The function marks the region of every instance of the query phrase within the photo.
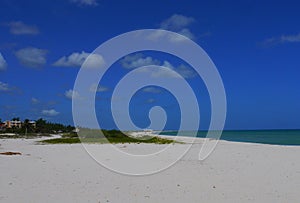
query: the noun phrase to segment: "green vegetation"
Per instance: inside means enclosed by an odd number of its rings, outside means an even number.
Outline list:
[[[47,133],[42,133],[44,134],[38,133],[29,133],[27,134],[26,135],[24,134],[7,135],[3,134],[0,135],[0,139],[14,139],[21,138],[30,139],[44,137],[50,137],[51,135]]]
[[[54,138],[56,139],[52,139],[40,141],[40,143],[55,144],[74,144],[81,143],[80,139],[78,138]]]
[[[19,127],[5,128],[2,127],[1,132],[2,133],[13,133],[17,135],[12,136],[8,136],[2,135],[1,138],[30,138],[44,136],[49,136],[49,134],[58,133],[67,133],[71,132],[75,129],[73,126],[60,124],[58,123],[52,123],[40,118],[35,123],[35,125],[31,124],[29,119],[25,119],[20,128]],[[21,120],[17,117],[12,119],[12,121],[19,121]],[[0,125],[2,122],[0,118],[0,120]]]
[[[75,128],[69,125],[67,126],[58,123],[54,123],[48,122],[43,119],[38,119],[35,123],[35,125],[31,124],[29,119],[25,119],[20,128],[18,127],[7,128],[2,130],[3,135],[0,136],[0,138],[33,138],[45,136],[50,136],[50,134],[58,133],[62,135],[62,138],[57,138],[40,141],[40,143],[51,144],[72,144],[84,142],[85,143],[98,143],[102,144],[107,143],[148,143],[167,144],[172,143],[175,141],[162,138],[156,137],[147,136],[136,138],[131,137],[118,130],[100,130],[84,128],[79,128],[79,136],[74,132]],[[11,119],[15,121],[21,120],[18,117]],[[5,135],[5,133],[13,133],[16,135]]]
[[[128,137],[120,138],[106,138],[108,139],[102,138],[84,138],[80,140],[77,136],[77,138],[58,138],[46,140],[41,141],[41,143],[55,144],[75,144],[83,142],[84,143],[94,143],[103,144],[110,143],[114,144],[123,143],[138,143],[136,144],[143,143],[148,143],[165,144],[169,144],[175,142],[172,140],[170,140],[157,137],[152,137],[149,139],[145,139],[141,140]]]
[[[138,139],[130,137],[117,130],[102,130],[102,134],[100,130],[82,129],[80,129],[80,140],[76,133],[70,133],[64,134],[63,133],[62,138],[58,138],[47,140],[41,141],[41,143],[56,144],[72,144],[84,142],[85,143],[98,143],[100,144],[111,143],[115,144],[120,143],[146,143],[167,144],[172,143],[175,141],[162,138],[146,136],[138,138]]]
[[[73,126],[67,125],[67,126],[62,124],[56,123],[47,122],[47,121],[41,118],[36,121],[36,125],[35,132],[42,133],[61,133],[72,132],[75,128]]]

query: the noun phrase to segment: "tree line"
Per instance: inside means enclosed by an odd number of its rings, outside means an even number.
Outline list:
[[[76,128],[70,125],[64,125],[59,123],[55,123],[49,122],[44,119],[40,118],[41,119],[36,120],[34,125],[31,124],[29,119],[25,119],[23,123],[22,124],[21,128],[16,127],[10,128],[5,128],[2,130],[8,133],[16,133],[20,134],[27,133],[62,133],[71,132]],[[12,119],[14,121],[19,121],[21,120],[17,117]],[[2,119],[0,119],[0,123],[2,123]]]

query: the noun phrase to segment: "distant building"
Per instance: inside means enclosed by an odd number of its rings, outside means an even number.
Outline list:
[[[77,127],[73,130],[72,131],[72,132],[77,133],[79,133],[80,129]]]
[[[3,123],[2,123],[1,127],[4,128],[21,128],[24,123],[21,121],[11,120],[13,121],[6,121]],[[36,128],[36,122],[34,121],[29,121],[29,125],[34,128]]]
[[[36,128],[36,122],[34,121],[29,121],[29,124],[34,128]]]
[[[6,124],[1,122],[0,123],[0,130],[4,130],[6,127],[5,128]]]
[[[132,135],[134,137],[139,137],[148,136],[152,136],[156,133],[151,129],[144,129],[143,131],[139,131],[131,132],[130,135]]]
[[[5,127],[8,128],[21,128],[22,126],[22,122],[20,121],[5,121]]]

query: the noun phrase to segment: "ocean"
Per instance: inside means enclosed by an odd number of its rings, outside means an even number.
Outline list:
[[[284,145],[300,145],[300,130],[226,130],[222,132],[222,134],[220,140],[224,140],[236,142],[261,143],[263,144]],[[173,136],[177,135],[178,131],[165,131],[160,133],[160,134]],[[207,131],[198,131],[197,133],[197,137],[204,138],[206,137]],[[181,131],[180,134],[182,136],[190,136],[194,133],[191,131]]]

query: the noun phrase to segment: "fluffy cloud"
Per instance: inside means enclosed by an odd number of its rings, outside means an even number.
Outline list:
[[[22,65],[33,68],[39,68],[46,64],[46,56],[48,51],[47,50],[30,47],[22,49],[21,49],[16,52],[16,56]]]
[[[143,66],[152,65],[159,65],[160,62],[157,60],[155,60],[151,57],[143,57],[143,55],[141,54],[133,54],[125,57],[120,61],[122,66],[125,68],[130,69],[131,69]]]
[[[177,32],[180,34],[190,39],[195,39],[195,37],[193,33],[191,33],[191,31],[189,29],[185,28]],[[173,36],[171,39],[171,41],[181,41],[185,40],[184,38],[180,37]]]
[[[141,70],[141,71],[150,75],[151,77],[156,78],[180,78],[180,76],[168,68],[163,68],[159,69],[159,71],[154,72],[150,69],[145,69]]]
[[[174,67],[174,66],[169,63],[171,62],[165,61],[164,60],[163,66],[166,67],[167,67],[175,71],[181,75],[182,77],[187,78],[192,78],[196,76],[197,74],[192,68],[182,64],[176,67]]]
[[[0,81],[0,91],[2,92],[6,92],[11,90],[11,89],[7,83],[4,83]]]
[[[12,86],[7,83],[3,82],[0,81],[0,93],[6,93],[13,94],[17,94],[21,93],[21,91],[18,87]]]
[[[151,99],[146,100],[146,103],[155,103],[155,99],[151,98]]]
[[[193,40],[195,38],[194,34],[190,31],[189,26],[196,21],[195,20],[195,19],[191,17],[184,16],[184,15],[175,14],[160,23],[160,28],[163,29],[168,30],[179,33],[179,34],[184,35],[184,36]],[[179,42],[184,41],[187,39],[186,38],[178,36],[170,35],[165,36],[164,32],[157,30],[159,31],[155,31],[151,36],[149,36],[150,39],[155,40],[162,37],[167,37],[170,41],[175,42]]]
[[[58,60],[53,64],[54,66],[63,67],[81,67],[84,62],[85,62],[85,67],[88,68],[102,68],[105,63],[105,62],[102,56],[98,54],[93,54],[82,51],[81,53],[75,52],[68,56],[64,56]]]
[[[146,87],[142,89],[143,92],[152,93],[161,93],[161,90],[159,88],[153,87]]]
[[[72,100],[73,99],[79,99],[80,97],[79,93],[78,92],[71,89],[70,89],[66,91],[64,95],[65,95],[65,97]]]
[[[37,99],[33,97],[31,99],[31,103],[34,104],[38,104],[40,101]]]
[[[283,35],[279,37],[275,37],[267,39],[263,42],[263,45],[272,45],[286,43],[295,43],[300,42],[300,33],[296,35]]]
[[[90,91],[93,92],[104,92],[109,90],[109,88],[102,86],[96,85],[98,84],[93,84],[92,86],[91,84]]]
[[[49,110],[42,110],[42,115],[49,116],[55,116],[59,114],[60,113],[55,110],[56,109],[51,109]]]
[[[7,63],[5,59],[4,58],[0,52],[0,72],[2,70],[6,70],[7,67]]]
[[[98,4],[97,0],[70,0],[71,3],[74,3],[80,6],[97,6]]]
[[[281,41],[284,42],[300,42],[300,33],[296,35],[285,35],[281,36]]]
[[[195,21],[194,18],[181,15],[175,14],[173,15],[167,19],[161,22],[160,27],[163,29],[177,31],[179,31],[190,25]]]
[[[196,76],[197,75],[195,71],[190,67],[182,64],[178,66],[174,66],[168,61],[166,61],[162,62],[158,60],[151,57],[145,57],[141,54],[132,54],[134,55],[129,55],[120,60],[122,66],[127,69],[132,68],[130,69],[141,67],[147,65],[158,65],[170,68],[168,69],[164,69],[163,68],[156,72],[153,72],[149,70],[146,69],[140,70],[144,72],[149,72],[149,74],[153,77],[162,77],[175,78],[179,78],[179,77],[176,73],[172,72],[175,71],[183,77],[186,78],[191,78]],[[169,70],[170,69],[174,70],[172,71]]]
[[[7,24],[10,28],[10,32],[15,35],[35,35],[39,33],[39,29],[34,25],[29,25],[25,24],[21,21],[15,21]]]
[[[162,30],[156,30],[152,31],[152,33],[147,36],[147,39],[150,40],[154,41],[161,40],[167,40],[174,43],[184,42],[188,39],[187,38],[193,39],[194,37],[194,36],[187,28],[186,30],[182,30],[177,32],[178,34],[182,34],[180,35],[176,35],[171,33],[167,33]]]

